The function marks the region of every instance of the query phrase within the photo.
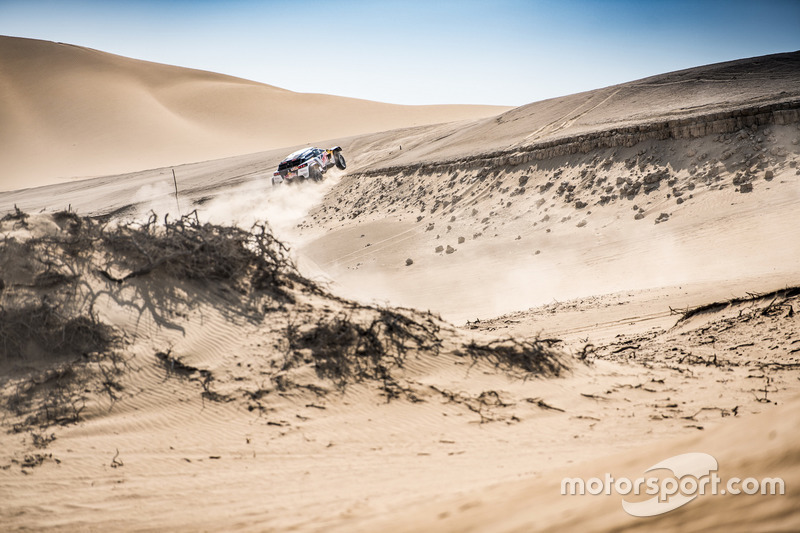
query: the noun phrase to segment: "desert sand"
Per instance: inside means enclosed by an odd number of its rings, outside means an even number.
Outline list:
[[[48,43],[3,43],[3,58],[36,45],[42,61],[68,65],[102,94],[172,95],[166,122],[195,106],[190,134],[173,130],[174,144],[139,161],[135,143],[105,137],[111,176],[51,183],[66,176],[43,167],[35,170],[50,186],[1,192],[0,248],[3,428],[0,437],[0,520],[8,530],[582,531],[798,531],[800,348],[800,52],[700,67],[512,109],[442,108],[433,113],[318,95],[333,122],[297,136],[263,134],[257,147],[230,133],[260,127],[225,97],[209,108],[216,84],[283,107],[312,97],[255,84]],[[563,496],[559,488],[563,477],[639,476],[662,460],[694,451],[715,457],[721,478],[783,478],[785,495],[704,495],[666,514],[644,518],[625,513],[620,495]],[[1,113],[19,115],[19,166],[26,169],[42,147],[100,142],[64,111],[35,117],[10,104]],[[307,142],[343,146],[349,168],[329,171],[323,183],[272,188],[268,177],[287,152]],[[231,138],[226,152],[183,152],[198,131]],[[41,85],[33,70],[23,70],[3,82]],[[104,172],[83,167],[86,152],[74,153],[75,176]],[[63,79],[40,91],[42,102],[70,85]],[[115,75],[101,74],[85,60],[114,65]],[[345,128],[354,106],[374,106]],[[34,127],[44,135],[38,148],[24,140]],[[159,82],[184,76],[184,89]],[[106,122],[103,132],[122,134]]]
[[[108,175],[305,144],[331,138],[404,127],[490,116],[508,108],[489,106],[403,106],[318,94],[304,94],[229,76],[141,61],[67,44],[0,36],[0,125],[0,157],[4,167],[0,190],[34,187],[80,177]]]

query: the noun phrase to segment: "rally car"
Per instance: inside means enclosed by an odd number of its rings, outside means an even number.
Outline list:
[[[305,180],[321,181],[325,172],[330,168],[335,166],[343,171],[346,167],[346,163],[339,146],[329,149],[322,149],[314,147],[301,149],[287,156],[279,165],[272,178],[273,185],[284,183],[295,183]]]

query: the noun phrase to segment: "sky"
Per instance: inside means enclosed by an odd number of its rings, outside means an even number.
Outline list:
[[[527,0],[426,0],[338,0],[225,0],[0,0],[0,34],[80,45],[134,58],[228,74],[300,92],[324,93],[401,104],[477,104],[518,105],[612,85],[670,71],[740,58],[800,50],[800,0],[705,1],[701,0]]]

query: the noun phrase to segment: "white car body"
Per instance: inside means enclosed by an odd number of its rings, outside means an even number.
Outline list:
[[[288,183],[311,179],[321,181],[323,174],[332,166],[344,167],[344,160],[340,153],[341,148],[337,146],[331,149],[322,149],[314,147],[305,148],[292,153],[280,163],[272,178],[273,185],[278,185],[284,182]]]

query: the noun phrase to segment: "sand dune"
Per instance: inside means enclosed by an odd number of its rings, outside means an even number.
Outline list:
[[[555,531],[573,529],[590,532],[611,531],[751,531],[755,530],[794,531],[800,527],[800,518],[795,508],[797,497],[788,485],[800,482],[798,468],[798,412],[800,401],[796,398],[747,421],[733,420],[701,438],[696,436],[656,443],[648,447],[647,453],[631,452],[590,460],[583,464],[543,472],[532,479],[501,484],[477,491],[470,491],[452,500],[435,504],[421,504],[396,510],[387,516],[360,523],[354,520],[342,527],[341,531],[375,531],[389,529],[393,531],[500,532]],[[697,450],[710,454],[718,461],[720,478],[726,481],[736,477],[758,479],[781,477],[788,491],[783,495],[724,495],[707,493],[677,510],[649,518],[633,517],[621,511],[621,500],[634,500],[631,496],[607,495],[561,496],[561,483],[564,478],[580,477],[575,473],[603,479],[607,471],[616,479],[623,477],[634,480],[660,460]]]
[[[43,185],[65,178],[121,173],[316,142],[327,139],[415,125],[461,120],[494,115],[508,108],[488,106],[401,106],[326,95],[296,93],[267,85],[217,74],[135,60],[72,45],[0,36],[0,151],[4,163],[3,190]]]
[[[454,322],[490,317],[528,307],[599,293],[682,285],[702,280],[726,285],[736,295],[754,281],[780,285],[797,274],[795,258],[800,257],[800,244],[793,234],[800,221],[795,207],[800,195],[797,167],[800,161],[792,143],[798,136],[796,125],[765,127],[738,141],[735,134],[715,135],[692,141],[648,141],[629,148],[601,149],[535,163],[507,164],[504,156],[473,169],[455,165],[364,176],[348,174],[313,212],[304,230],[303,252],[335,280],[346,294],[439,311]],[[755,143],[762,131],[770,131],[773,142]]]
[[[798,288],[710,307],[673,319],[680,327],[654,336],[650,330],[604,342],[580,356],[576,342],[506,340],[494,345],[495,334],[455,328],[427,313],[365,306],[336,297],[297,275],[277,245],[267,245],[263,255],[232,245],[248,233],[203,225],[171,225],[165,233],[153,227],[107,225],[62,212],[51,215],[5,217],[0,231],[20,244],[5,240],[0,255],[3,272],[3,382],[0,388],[8,430],[0,435],[5,503],[0,515],[7,528],[92,529],[339,530],[541,530],[571,526],[601,531],[613,527],[652,527],[654,521],[635,520],[621,511],[618,498],[566,498],[558,493],[561,476],[600,476],[602,469],[632,477],[669,455],[700,450],[719,459],[723,476],[785,477],[788,494],[746,500],[708,497],[656,522],[692,531],[714,522],[705,512],[724,513],[728,522],[788,531],[795,527],[796,423],[797,367],[788,351],[800,331]],[[22,323],[62,341],[58,345],[27,338]],[[190,255],[174,254],[199,238],[208,246]],[[584,321],[602,315],[602,306],[583,304]],[[758,437],[741,441],[742,423]],[[118,343],[104,336],[105,325],[112,325]],[[57,267],[45,268],[46,259],[61,258]],[[717,346],[708,349],[709,332],[717,335]]]
[[[796,258],[800,256],[800,243],[792,235],[800,222],[794,207],[800,197],[798,143],[800,54],[795,53],[701,68],[563,98],[587,113],[562,129],[547,126],[565,110],[547,112],[562,100],[535,103],[456,131],[444,124],[402,140],[402,151],[390,135],[353,140],[353,168],[313,211],[303,230],[303,251],[350,295],[436,310],[455,321],[490,317],[527,307],[594,294],[688,284],[702,280],[724,285],[735,295],[754,282],[774,287],[797,275]],[[695,92],[683,87],[688,79]]]
[[[411,531],[797,530],[800,285],[799,241],[800,145],[797,53],[704,67],[530,105],[493,118],[330,138],[345,148],[349,169],[329,173],[324,183],[272,188],[266,178],[285,148],[176,167],[180,192],[176,202],[170,169],[157,169],[0,194],[0,209],[12,212],[0,224],[0,335],[5,339],[0,378],[4,430],[0,435],[0,522],[12,529]],[[663,459],[691,451],[712,454],[723,477],[783,477],[784,496],[705,496],[653,519],[626,515],[619,496],[561,497],[562,477],[636,476]],[[189,112],[191,86],[158,89],[144,65],[140,79],[120,89],[183,109],[197,127],[203,106]],[[291,251],[268,239],[266,262],[249,255],[266,242],[242,232],[265,218]],[[174,226],[177,211],[231,226]],[[170,213],[172,242],[160,240],[165,213]],[[146,231],[126,223],[147,220],[151,209],[158,213]],[[104,343],[104,325],[114,327],[116,343]],[[35,115],[16,111],[19,128]],[[38,340],[24,333],[45,330]],[[224,85],[250,84],[219,78]]]
[[[495,151],[518,149],[539,143],[633,126],[634,131],[646,131],[645,126],[661,122],[682,120],[690,124],[698,117],[777,102],[791,102],[794,109],[800,96],[800,51],[728,62],[670,73],[609,87],[533,103],[510,110],[495,117],[475,121],[468,127],[443,127],[423,143],[410,143],[400,152],[395,150],[390,158],[382,158],[378,167],[418,164],[422,161],[437,161],[462,158]]]

